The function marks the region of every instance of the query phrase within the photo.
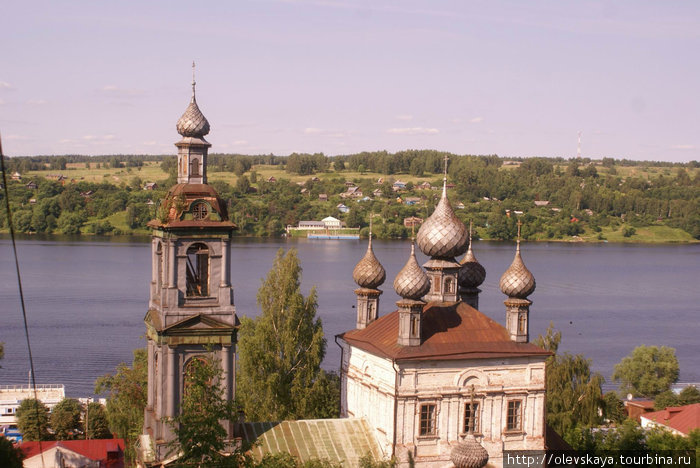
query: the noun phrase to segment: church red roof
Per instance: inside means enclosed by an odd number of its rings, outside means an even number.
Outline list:
[[[424,307],[421,323],[422,344],[418,346],[402,346],[397,344],[399,311],[395,311],[376,320],[363,329],[345,332],[337,336],[354,346],[377,355],[396,360],[416,360],[441,359],[445,360],[490,358],[528,356],[547,356],[552,353],[530,343],[518,343],[511,340],[508,331],[501,325],[477,310],[463,302],[451,303],[430,302]]]

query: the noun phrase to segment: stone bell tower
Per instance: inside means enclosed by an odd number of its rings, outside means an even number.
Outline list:
[[[178,415],[185,387],[184,377],[193,359],[210,359],[213,351],[214,359],[221,365],[224,396],[231,401],[234,397],[236,332],[239,324],[235,311],[232,286],[230,282],[230,239],[235,225],[229,221],[226,204],[206,182],[206,160],[209,143],[203,138],[209,131],[209,124],[196,104],[193,78],[193,92],[190,104],[177,123],[177,130],[183,138],[178,142],[178,183],[169,190],[158,211],[157,218],[147,223],[152,229],[152,273],[149,308],[145,317],[148,360],[148,391],[143,434],[141,440],[142,460],[148,464],[163,461],[173,449],[168,445],[175,437],[168,420]],[[232,439],[232,422],[222,422]]]

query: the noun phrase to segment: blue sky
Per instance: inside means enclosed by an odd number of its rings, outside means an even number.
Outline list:
[[[332,155],[374,150],[437,149],[462,154],[497,154],[501,156],[575,157],[578,131],[582,132],[582,156],[679,161],[700,160],[700,2],[694,1],[394,1],[266,0],[244,1],[25,1],[5,2],[0,17],[0,130],[6,155],[71,154],[175,154],[175,123],[189,103],[192,59],[197,62],[197,99],[213,130],[208,137],[214,152],[262,153],[321,152]]]

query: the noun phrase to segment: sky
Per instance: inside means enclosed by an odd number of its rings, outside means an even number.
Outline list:
[[[579,131],[582,156],[597,159],[604,157],[685,162],[700,159],[700,1],[629,1],[377,0],[238,0],[232,1],[133,0],[40,1],[5,1],[0,16],[0,131],[5,155],[88,154],[176,154],[176,123],[191,99],[192,61],[196,62],[197,102],[213,129],[207,137],[213,146],[209,152],[286,155],[296,151],[334,155],[378,150],[435,149],[461,154],[497,154],[504,157],[576,157]]]

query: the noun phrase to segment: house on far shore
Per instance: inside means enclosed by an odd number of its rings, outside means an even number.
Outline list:
[[[325,193],[320,193],[318,196],[319,201],[328,201],[328,195]]]
[[[419,227],[423,223],[423,219],[418,217],[406,217],[408,218],[404,218],[403,223],[404,227]]]
[[[30,182],[25,185],[25,187],[28,189],[35,190],[39,187],[38,186],[35,181],[30,181]]]
[[[337,209],[342,213],[347,213],[351,210],[344,204],[341,203],[337,205]]]
[[[157,183],[153,182],[150,182],[146,184],[145,183],[144,190],[156,190],[158,187]]]
[[[11,176],[11,180],[20,181],[22,178],[21,174],[18,172],[14,172]]]

